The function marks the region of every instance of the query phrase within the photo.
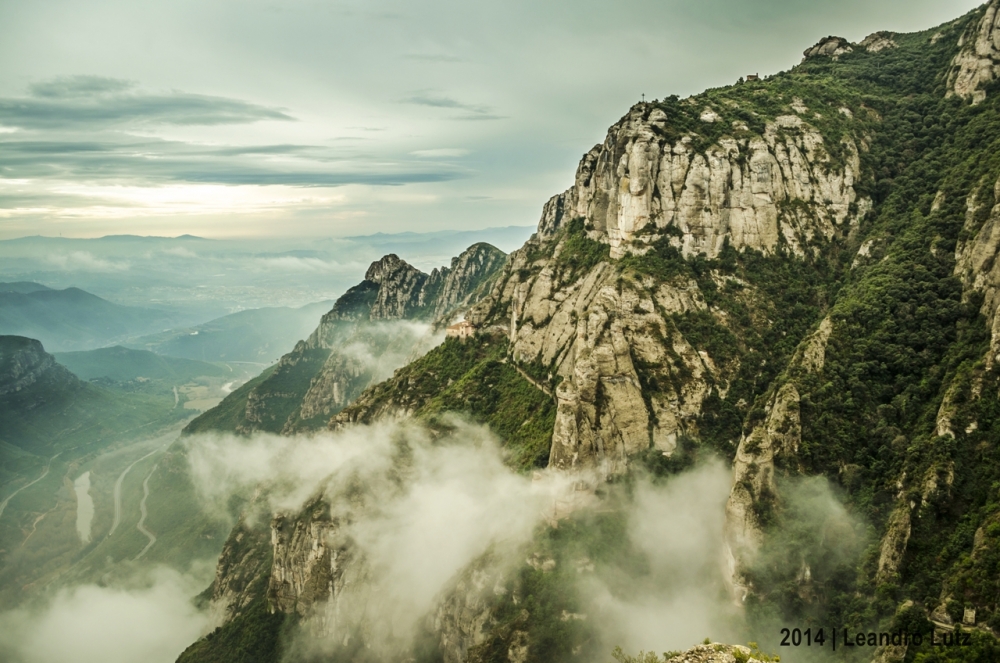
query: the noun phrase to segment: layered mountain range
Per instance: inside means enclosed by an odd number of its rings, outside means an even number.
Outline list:
[[[446,412],[456,412],[490,427],[502,441],[507,465],[522,473],[542,469],[592,477],[579,488],[613,513],[617,489],[644,473],[665,480],[713,456],[733,470],[719,557],[729,600],[754,638],[775,638],[775,623],[885,629],[969,629],[974,643],[946,660],[990,660],[1000,628],[1000,372],[1000,92],[1000,0],[996,0],[959,19],[919,34],[877,33],[856,44],[834,36],[820,40],[791,71],[681,99],[674,97],[634,105],[580,161],[572,186],[546,203],[535,236],[507,257],[480,245],[463,254],[447,273],[420,274],[392,255],[372,265],[364,281],[341,298],[315,333],[233,403],[234,416],[204,415],[217,429],[293,432],[324,427],[341,430],[408,416],[439,432],[449,429]],[[347,589],[372,573],[345,538],[336,497],[318,495],[300,512],[275,514],[268,531],[241,522],[223,552],[212,596],[229,614],[226,626],[182,655],[184,661],[225,660],[213,646],[257,629],[277,658],[285,621],[318,619],[323,633],[377,653],[379,647],[345,617]],[[551,634],[589,608],[549,579],[579,561],[551,542],[578,535],[591,560],[631,554],[612,541],[590,549],[582,519],[566,534],[538,533],[535,554],[513,575],[481,560],[458,576],[426,619],[426,632],[410,659],[456,661],[582,660],[596,640],[586,624]],[[449,320],[459,313],[477,328],[475,338],[436,345],[377,336],[383,320]],[[396,371],[360,367],[345,349],[360,342],[375,357],[397,347],[413,359]],[[856,660],[912,660],[926,650],[904,645],[854,652]],[[365,518],[365,498],[355,496],[350,518]],[[825,512],[803,496],[827,495]]]

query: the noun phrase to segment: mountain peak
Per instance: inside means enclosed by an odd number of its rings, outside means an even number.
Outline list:
[[[424,274],[422,272],[405,261],[401,259],[398,255],[390,253],[384,256],[380,259],[372,263],[366,272],[365,279],[380,284],[388,277],[395,275],[400,272],[405,272],[408,274]]]

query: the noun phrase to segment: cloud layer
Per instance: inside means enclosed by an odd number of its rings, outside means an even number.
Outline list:
[[[182,575],[170,569],[154,569],[146,578],[135,579],[137,586],[110,588],[88,585],[62,590],[42,608],[21,609],[0,614],[0,659],[10,663],[64,663],[68,661],[79,663],[173,663],[181,652],[211,626],[210,617],[194,607],[190,598],[202,589],[206,581],[204,574]]]
[[[188,1],[144,5],[115,0],[65,0],[55,12],[44,3],[14,3],[0,21],[0,215],[0,238],[37,233],[82,236],[126,233],[222,235],[290,234],[316,236],[356,234],[360,217],[368,232],[524,225],[534,222],[544,201],[570,184],[579,158],[633,102],[733,83],[750,71],[775,72],[796,64],[804,48],[830,33],[858,40],[874,30],[921,30],[970,10],[979,0],[900,0],[811,3],[793,0],[625,1],[614,6],[585,0],[569,12],[556,3],[514,1],[497,5],[433,0],[416,5],[396,0],[279,3],[220,0],[209,7]],[[163,188],[181,182],[194,187],[302,188],[355,187],[334,206],[326,195],[302,201],[292,194],[263,207],[247,199],[275,195],[228,196],[218,205],[163,205]],[[145,190],[147,196],[115,201],[96,189],[111,184]],[[406,188],[406,195],[386,194],[387,185]]]
[[[0,125],[25,129],[88,129],[121,128],[132,125],[164,124],[169,125],[213,125],[250,123],[265,120],[292,121],[292,117],[281,110],[262,106],[237,99],[180,92],[154,93],[140,90],[133,81],[96,76],[64,76],[37,82],[30,86],[30,97],[0,98]]]

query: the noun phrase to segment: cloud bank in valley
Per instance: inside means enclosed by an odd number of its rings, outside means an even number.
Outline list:
[[[298,631],[291,645],[294,656],[330,655],[361,629],[374,657],[389,660],[410,649],[462,578],[475,577],[498,597],[517,590],[518,569],[545,563],[544,538],[574,504],[578,517],[618,519],[612,540],[600,544],[621,552],[597,561],[553,553],[565,570],[566,591],[580,596],[580,612],[563,617],[583,622],[593,635],[594,651],[609,652],[617,645],[629,651],[683,649],[704,639],[740,641],[743,613],[734,607],[725,584],[722,560],[724,509],[732,474],[721,460],[708,460],[679,475],[657,480],[637,474],[630,481],[607,484],[588,472],[542,471],[524,476],[505,466],[502,447],[489,429],[452,415],[437,432],[409,419],[301,436],[202,434],[184,439],[191,477],[206,511],[228,518],[233,496],[241,496],[251,526],[267,528],[273,513],[292,520],[315,517],[319,497],[326,506],[324,545],[347,550],[345,578],[334,604],[320,605]],[[172,661],[181,650],[215,625],[208,613],[196,610],[190,601],[211,579],[211,568],[185,575],[160,569],[119,589],[87,585],[62,590],[43,607],[0,613],[0,654],[16,663],[48,663],[58,661]],[[834,555],[825,566],[838,565],[844,552],[823,553],[850,518],[824,483],[812,479],[788,483],[784,511],[810,535],[796,537],[794,549],[782,544],[767,556],[809,561],[817,554]]]
[[[321,624],[297,644],[303,651],[332,653],[353,630],[361,627],[386,652],[404,650],[461,576],[485,562],[500,577],[513,578],[533,548],[540,528],[551,526],[559,505],[576,504],[583,511],[603,508],[593,492],[600,480],[592,474],[546,471],[527,476],[512,472],[503,462],[503,451],[488,429],[455,418],[452,431],[439,438],[414,422],[391,422],[298,438],[258,435],[248,439],[229,436],[202,436],[188,441],[192,471],[205,502],[222,510],[230,494],[258,494],[267,512],[285,513],[293,518],[319,494],[330,507],[330,520],[346,523],[329,536],[331,548],[348,543],[363,561],[337,598],[336,619],[321,611],[317,618]],[[616,507],[627,522],[628,547],[646,563],[641,571],[622,558],[570,581],[583,600],[585,616],[609,652],[615,645],[658,650],[686,647],[708,636],[724,640],[737,632],[739,622],[726,590],[721,552],[724,509],[731,475],[722,462],[714,461],[660,483],[640,477],[628,497]]]
[[[61,590],[45,605],[0,613],[0,659],[10,663],[134,663],[172,663],[188,645],[211,628],[212,622],[207,613],[197,610],[190,599],[204,587],[211,576],[203,571],[184,576],[170,569],[158,568],[123,589],[87,585]]]

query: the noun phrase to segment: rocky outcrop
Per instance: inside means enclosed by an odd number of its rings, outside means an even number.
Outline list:
[[[211,589],[211,600],[224,621],[229,621],[244,613],[249,607],[263,595],[272,558],[266,528],[250,527],[242,517],[228,537],[219,558],[216,568],[216,576]]]
[[[836,60],[839,56],[854,51],[849,41],[841,37],[833,36],[829,36],[822,39],[813,46],[807,49],[803,53],[803,61],[813,57],[829,57]]]
[[[880,583],[895,581],[911,534],[911,512],[914,505],[905,500],[900,500],[890,516],[880,545],[878,562],[876,574],[876,581]]]
[[[428,275],[421,272],[393,254],[388,255],[371,265],[364,280],[377,284],[379,289],[369,315],[370,320],[395,320],[421,317],[434,320],[447,315],[457,308],[486,280],[498,270],[507,255],[489,244],[477,243],[452,260],[451,267],[435,269]]]
[[[883,50],[897,48],[898,46],[893,38],[894,33],[884,31],[880,31],[871,34],[866,37],[857,45],[870,53],[876,53]]]
[[[776,461],[794,459],[801,441],[801,428],[799,416],[799,393],[794,384],[789,381],[776,391],[767,406],[765,420],[741,439],[733,465],[733,486],[726,507],[726,535],[728,551],[726,557],[731,575],[735,597],[740,600],[746,597],[748,589],[741,570],[751,564],[763,540],[762,513],[774,509],[778,494],[774,482]]]
[[[560,245],[556,244],[552,258],[531,259],[554,241],[543,238],[551,231],[544,216],[537,238],[512,255],[493,292],[468,312],[468,319],[481,327],[501,323],[508,331],[510,357],[515,363],[530,362],[549,367],[556,386],[557,411],[549,462],[554,468],[595,467],[610,475],[624,471],[630,457],[653,446],[669,456],[682,433],[694,431],[702,402],[715,386],[724,389],[728,374],[706,355],[695,350],[668,320],[672,314],[709,309],[694,282],[663,283],[648,277],[624,278],[620,269],[608,261],[581,275],[560,266]],[[660,386],[655,393],[643,393],[642,384],[655,379]],[[689,377],[683,381],[672,380],[670,376],[682,373]]]
[[[966,204],[966,217],[963,232],[969,239],[960,241],[956,249],[955,275],[962,279],[965,293],[977,292],[982,294],[983,302],[980,310],[989,325],[991,334],[990,350],[985,359],[987,371],[1000,361],[1000,262],[994,260],[1000,248],[1000,178],[992,186],[992,200],[997,202],[987,211],[984,199],[989,199],[988,183],[983,183],[969,195]]]
[[[765,408],[763,420],[741,438],[733,463],[733,484],[726,508],[726,559],[735,599],[742,601],[749,591],[743,572],[753,561],[763,539],[762,513],[772,511],[778,499],[775,475],[778,464],[793,471],[798,469],[797,456],[801,442],[800,395],[795,380],[804,374],[821,372],[824,366],[826,347],[833,329],[833,321],[828,317],[822,320],[817,330],[800,343],[786,373],[788,380],[774,391]]]
[[[445,663],[463,663],[470,660],[470,654],[492,637],[496,621],[493,614],[497,597],[501,596],[510,591],[505,584],[503,575],[488,554],[465,570],[435,610],[432,620],[433,631],[439,635],[440,646]],[[517,620],[523,623],[529,616],[526,611],[522,611],[522,617]]]
[[[78,382],[68,370],[57,364],[53,356],[45,352],[40,341],[20,336],[0,336],[0,396],[18,392],[52,376],[61,381]]]
[[[403,321],[424,320],[431,325],[444,325],[462,309],[503,265],[507,255],[489,244],[477,243],[452,260],[451,266],[433,270],[430,275],[423,274],[394,255],[387,256],[370,266],[362,285],[357,286],[357,300],[372,299],[369,315],[348,325],[343,324],[345,314],[335,307],[306,343],[306,347],[324,348],[330,351],[322,366],[312,377],[297,412],[288,419],[281,432],[289,433],[301,428],[303,422],[312,420],[324,422],[359,396],[366,387],[389,377],[395,369],[424,354],[442,339],[430,326],[411,325]]]
[[[428,275],[411,266],[394,254],[389,254],[371,265],[365,275],[365,280],[379,285],[375,301],[372,305],[369,316],[371,320],[401,319],[412,316],[415,311],[421,307],[421,293],[428,280]]]
[[[1000,0],[993,0],[983,9],[983,14],[979,21],[972,23],[959,39],[960,52],[954,57],[948,77],[949,93],[972,99],[975,104],[981,102],[986,96],[985,86],[1000,77]]]
[[[506,255],[491,245],[483,243],[478,243],[471,246],[460,255],[453,259],[450,268],[433,269],[420,301],[423,306],[433,304],[432,319],[445,321],[467,301],[469,297],[499,271],[506,259]],[[440,289],[434,290],[431,285],[440,281]]]
[[[741,125],[706,149],[696,149],[691,135],[668,141],[663,132],[672,119],[663,108],[652,103],[638,104],[608,132],[605,142],[587,153],[578,166],[574,187],[545,204],[538,235],[550,238],[568,218],[585,218],[592,237],[611,246],[611,259],[646,251],[650,243],[667,236],[687,256],[701,254],[715,258],[726,242],[738,250],[753,249],[772,254],[780,242],[786,242],[796,254],[804,255],[806,244],[815,238],[828,239],[863,216],[871,204],[859,198],[854,188],[860,169],[858,148],[852,137],[836,137],[848,158],[841,164],[834,164],[822,132],[797,115],[782,115],[768,122],[762,135],[754,134]]]
[[[271,539],[273,562],[269,571],[268,596],[272,605],[282,612],[307,616],[312,614],[314,605],[330,602],[342,590],[345,561],[349,554],[349,548],[345,545],[333,546],[339,524],[329,516],[329,506],[319,501],[314,501],[293,518],[286,514],[275,515],[271,523]]]

